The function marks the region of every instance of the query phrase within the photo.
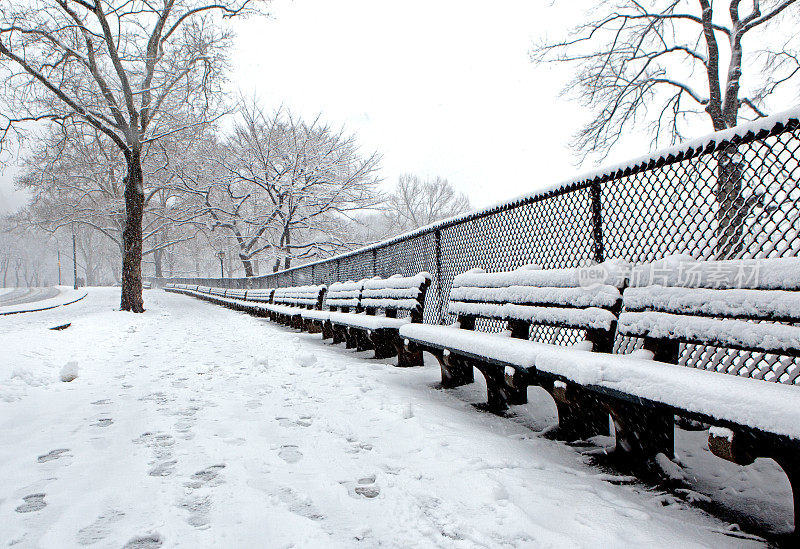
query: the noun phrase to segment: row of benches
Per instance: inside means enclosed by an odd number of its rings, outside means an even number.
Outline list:
[[[172,289],[273,318],[297,328],[322,332],[323,337],[363,350],[373,347],[380,358],[398,354],[400,366],[422,364],[422,351],[432,353],[440,363],[443,387],[453,387],[472,382],[475,368],[486,378],[489,408],[498,410],[527,401],[527,387],[538,384],[554,397],[559,415],[559,435],[571,441],[609,433],[609,415],[616,434],[617,454],[633,464],[649,462],[660,453],[673,458],[675,415],[711,425],[708,448],[716,455],[738,464],[750,464],[758,457],[772,457],[785,471],[793,488],[795,517],[800,507],[800,387],[677,365],[681,343],[798,357],[800,350],[800,258],[739,261],[696,261],[681,255],[634,268],[622,262],[608,262],[592,268],[543,270],[531,265],[506,273],[487,273],[477,268],[454,278],[447,309],[457,320],[452,326],[422,325],[424,297],[431,278],[426,274],[351,282],[270,290],[228,290],[176,285]],[[544,328],[574,329],[584,339],[571,346],[530,341],[532,331]],[[644,348],[630,355],[612,354],[617,336],[641,338]],[[485,331],[499,321],[505,324],[505,332]],[[397,319],[400,310],[410,312],[410,317]]]
[[[421,351],[406,349],[399,337],[399,328],[406,323],[422,323],[425,294],[432,278],[426,272],[411,277],[393,276],[386,279],[374,278],[355,282],[351,281],[334,283],[327,287],[323,285],[310,285],[284,288],[244,290],[215,288],[182,284],[167,284],[165,290],[191,295],[238,310],[265,317],[292,327],[322,334],[323,339],[332,339],[334,343],[346,342],[346,348],[354,348],[360,351],[374,349],[376,358],[398,357],[398,366],[410,366],[423,365]]]

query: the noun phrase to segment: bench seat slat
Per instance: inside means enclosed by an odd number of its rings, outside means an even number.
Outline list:
[[[605,388],[623,394],[630,395],[715,419],[800,440],[800,392],[796,387],[754,379],[620,355],[609,355],[568,348],[541,351],[536,357],[535,364],[538,371],[556,375],[584,386]]]
[[[659,339],[677,339],[685,342],[715,346],[775,353],[796,356],[800,355],[800,327],[770,323],[754,323],[741,320],[708,318],[647,311],[649,312],[626,312],[621,314],[619,320],[619,332],[623,335],[638,337],[647,337]]]
[[[305,309],[298,311],[302,318],[309,320],[325,321],[329,319],[330,313],[329,311],[324,311],[313,309]]]
[[[534,370],[536,356],[544,349],[552,349],[552,345],[528,340],[512,338],[507,335],[492,333],[464,330],[454,326],[447,326],[416,324],[407,324],[400,328],[400,337],[428,346],[447,350],[479,360],[490,360],[495,364],[508,365],[530,370]]]
[[[334,324],[369,330],[374,330],[390,328],[398,328],[410,323],[410,318],[393,318],[377,315],[368,315],[361,313],[352,313],[330,312],[328,319]]]
[[[625,291],[625,311],[641,311],[645,310],[681,314],[690,314],[702,316],[715,316],[744,319],[758,319],[769,318],[773,320],[790,322],[800,320],[800,293],[793,291],[744,289],[703,289],[675,287],[652,286],[648,287],[632,287]]]
[[[593,307],[582,309],[519,305],[511,303],[503,304],[462,302],[450,300],[448,310],[451,314],[508,320],[521,320],[527,322],[564,327],[585,328],[608,330],[612,328],[617,317],[609,310]]]
[[[263,306],[264,310],[274,313],[282,315],[291,315],[289,316],[299,315],[302,310],[296,307],[291,306],[287,305],[273,304],[265,304]]]

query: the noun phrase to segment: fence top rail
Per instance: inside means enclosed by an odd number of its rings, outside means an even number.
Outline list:
[[[250,276],[249,280],[267,279],[318,265],[327,264],[361,254],[381,249],[403,241],[439,231],[455,225],[489,216],[493,214],[612,180],[719,150],[780,134],[800,127],[800,105],[780,113],[728,129],[715,132],[629,160],[585,172],[577,176],[529,193],[471,212],[454,216],[414,230],[328,258],[255,277]],[[248,278],[237,277],[231,280],[243,280]]]

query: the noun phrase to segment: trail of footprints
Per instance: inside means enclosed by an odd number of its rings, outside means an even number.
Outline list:
[[[198,493],[207,487],[212,487],[220,485],[223,481],[220,477],[221,472],[225,468],[225,464],[216,464],[203,469],[194,473],[184,485],[188,489],[189,493],[178,501],[177,507],[189,513],[186,522],[192,526],[203,529],[209,527],[210,519],[209,517],[212,500],[211,495],[206,493]]]
[[[222,462],[194,472],[183,484],[187,492],[175,502],[175,506],[186,514],[186,523],[201,530],[210,527],[210,512],[212,504],[212,494],[208,490],[223,483],[222,474],[226,466]],[[175,437],[169,433],[155,431],[143,433],[131,442],[146,446],[152,455],[148,476],[165,478],[172,476],[179,462],[174,457]],[[194,437],[192,430],[196,414],[205,405],[214,405],[214,403],[193,401],[189,405],[181,407],[175,406],[176,397],[160,390],[138,398],[139,400],[155,402],[158,412],[178,417],[174,425],[174,435],[187,441]],[[77,544],[87,546],[100,542],[111,534],[115,523],[123,519],[125,512],[111,508],[97,517],[95,521],[79,530],[76,538]],[[324,520],[325,516],[314,504],[312,499],[285,485],[272,494],[292,512],[315,521]],[[361,477],[354,481],[340,481],[351,497],[358,499],[373,499],[379,497],[381,491],[374,474]],[[132,537],[122,549],[154,549],[163,545],[164,539],[158,532]],[[27,494],[15,510],[19,513],[34,513],[46,507],[46,493]],[[314,415],[299,415],[295,419],[279,416],[274,418],[281,427],[293,429],[311,427],[314,422]],[[284,444],[277,448],[277,456],[288,464],[296,464],[305,457],[296,444]],[[49,463],[70,455],[67,448],[57,448],[37,457],[38,463]],[[348,444],[347,453],[370,452],[373,446],[348,435],[346,439]],[[90,425],[95,428],[107,428],[115,422],[109,417],[99,417]],[[262,406],[261,399],[253,399],[245,403],[247,409],[253,410]],[[95,406],[104,406],[111,403],[111,399],[102,399],[90,403]],[[176,379],[172,386],[176,388],[183,388],[186,377]],[[288,384],[283,389],[293,389],[294,385]],[[297,404],[296,398],[292,405]]]

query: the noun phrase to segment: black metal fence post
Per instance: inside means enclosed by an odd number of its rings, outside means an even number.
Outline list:
[[[442,284],[441,245],[441,232],[438,228],[434,233],[435,253],[435,264],[436,270],[434,283],[435,283],[437,299],[437,324],[441,324],[444,317],[444,309],[445,303]]]
[[[591,184],[590,189],[592,208],[592,222],[593,244],[593,259],[598,263],[603,263],[605,254],[604,249],[602,221],[601,185],[599,181],[596,181]]]

